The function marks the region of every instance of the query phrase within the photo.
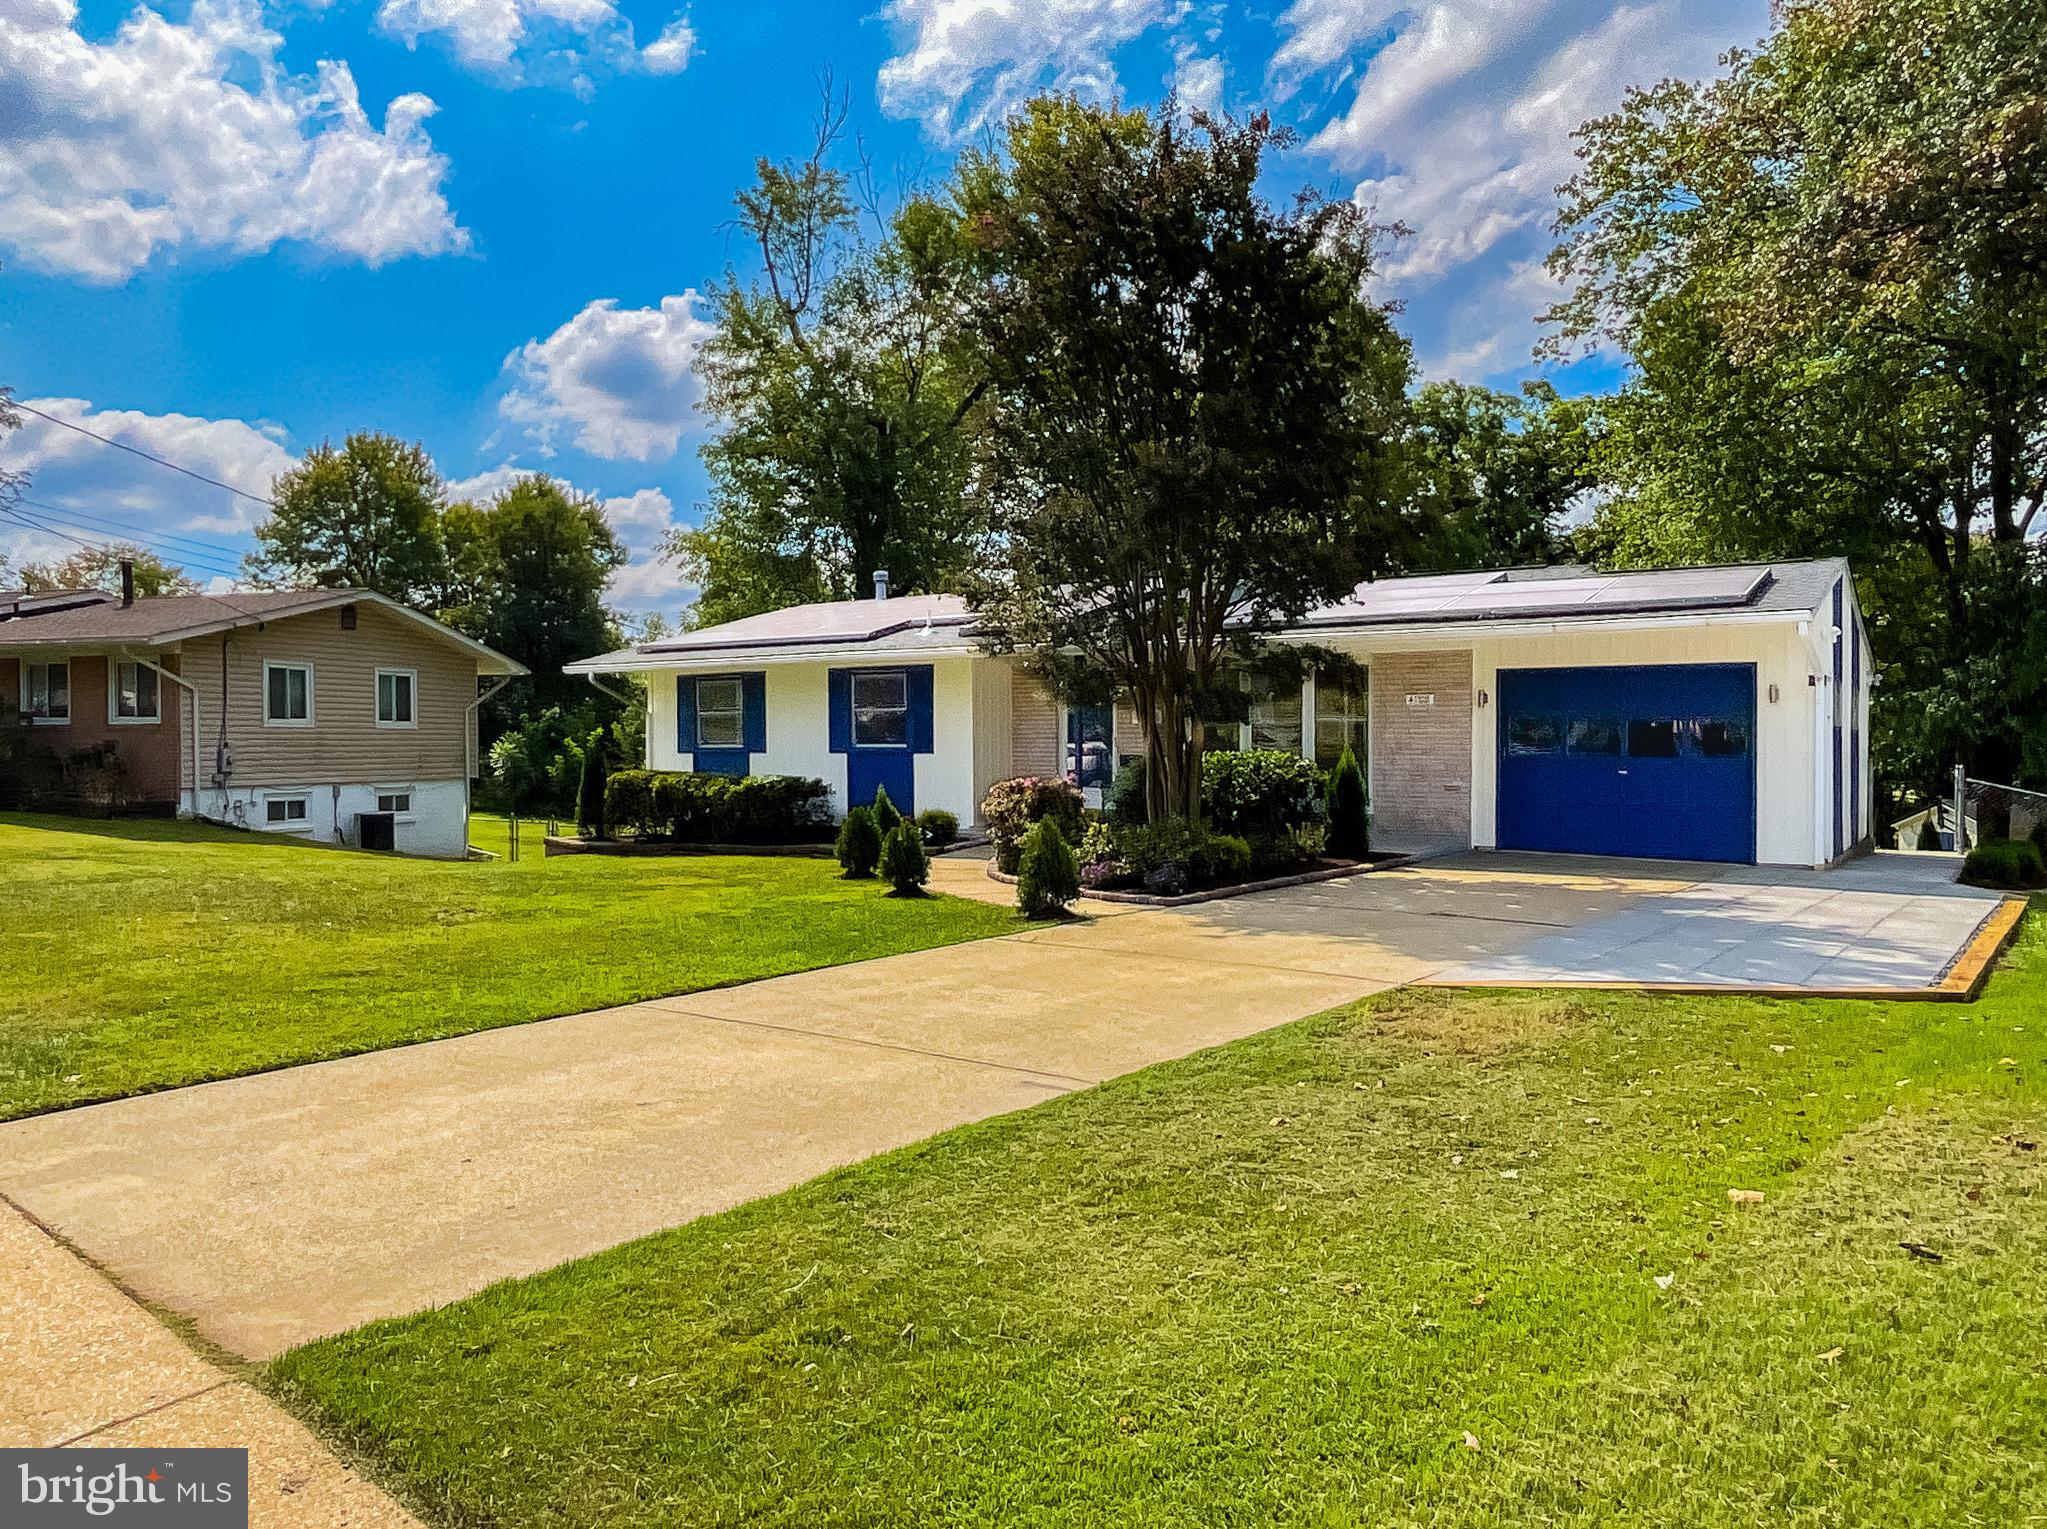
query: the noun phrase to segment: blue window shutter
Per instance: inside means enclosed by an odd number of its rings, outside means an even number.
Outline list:
[[[851,672],[846,669],[835,668],[828,671],[828,744],[830,752],[841,754],[851,752]]]
[[[683,754],[694,754],[697,748],[697,705],[696,682],[694,676],[677,676],[677,751]]]
[[[934,752],[934,689],[933,670],[930,664],[906,668],[908,711],[908,737],[912,752],[927,754]]]
[[[744,748],[749,752],[763,752],[767,747],[767,727],[765,695],[765,673],[756,671],[741,674],[743,735]]]

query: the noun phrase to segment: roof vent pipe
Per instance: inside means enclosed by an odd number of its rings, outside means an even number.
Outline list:
[[[883,600],[889,599],[889,572],[885,569],[876,569],[873,576],[875,600]]]
[[[132,559],[123,558],[119,563],[121,586],[121,607],[131,607],[134,602],[134,565]]]

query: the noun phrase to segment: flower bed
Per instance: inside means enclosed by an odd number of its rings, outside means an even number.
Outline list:
[[[1354,876],[1409,865],[1421,857],[1411,854],[1372,855],[1360,860],[1335,860],[1324,857],[1304,870],[1176,894],[1163,894],[1132,890],[1094,889],[1082,887],[1081,898],[1105,902],[1162,907],[1177,907]],[[986,868],[990,879],[1013,886],[1017,878],[1000,870],[992,860]]]

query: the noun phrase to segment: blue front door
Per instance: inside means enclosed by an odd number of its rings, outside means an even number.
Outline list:
[[[1502,670],[1499,675],[1497,843],[1503,849],[1739,862],[1755,860],[1755,674],[1748,664]]]
[[[1114,707],[1107,704],[1079,704],[1068,707],[1064,773],[1086,792],[1098,792],[1109,785],[1115,773],[1113,742]]]

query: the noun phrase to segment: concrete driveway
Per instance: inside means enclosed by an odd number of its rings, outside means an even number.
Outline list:
[[[192,1318],[207,1338],[257,1359],[311,1338],[427,1306],[751,1199],[896,1146],[1437,973],[1496,968],[1535,947],[1643,915],[1701,880],[1700,869],[1467,855],[1463,858],[1170,911],[1088,904],[1093,917],[1075,924],[184,1089],[0,1126],[0,1189],[144,1296]],[[966,895],[1006,897],[973,862],[939,861],[940,884]]]

